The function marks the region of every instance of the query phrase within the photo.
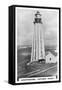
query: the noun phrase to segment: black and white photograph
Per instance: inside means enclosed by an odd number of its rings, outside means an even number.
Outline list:
[[[31,7],[33,8],[21,7],[16,7],[15,10],[15,27],[16,37],[15,39],[16,43],[15,43],[16,45],[15,50],[16,48],[16,53],[15,58],[16,56],[15,65],[15,73],[16,83],[20,83],[37,82],[42,82],[55,81],[59,81],[59,9],[47,8],[35,8]]]

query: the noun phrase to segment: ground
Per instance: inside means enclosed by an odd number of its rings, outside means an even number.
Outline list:
[[[19,49],[17,53],[18,53],[17,58],[17,72],[18,70],[17,75],[19,80],[19,78],[32,77],[42,77],[49,76],[56,75],[57,69],[57,63],[50,63],[52,64],[40,62],[36,61],[37,62],[32,62],[31,64],[27,65],[28,62],[30,62],[31,54],[30,52],[32,51],[30,49],[26,49],[22,50],[24,49]]]

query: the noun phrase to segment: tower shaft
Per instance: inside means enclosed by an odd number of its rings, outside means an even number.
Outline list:
[[[44,41],[44,37],[42,24],[41,19],[40,17],[41,15],[38,13],[37,12],[34,24],[34,29],[33,36],[32,41],[33,39],[32,44],[32,49],[31,58],[31,62],[41,60],[43,59],[44,61],[45,57],[45,52]],[[40,16],[38,16],[39,14]]]

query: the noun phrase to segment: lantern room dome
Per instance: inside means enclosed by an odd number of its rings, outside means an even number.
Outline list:
[[[39,11],[37,11],[35,15],[34,25],[36,23],[42,23],[41,15]]]

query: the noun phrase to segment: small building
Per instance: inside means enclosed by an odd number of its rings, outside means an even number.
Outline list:
[[[53,51],[52,52],[48,51],[46,54],[46,63],[56,63],[57,61],[57,53]]]

